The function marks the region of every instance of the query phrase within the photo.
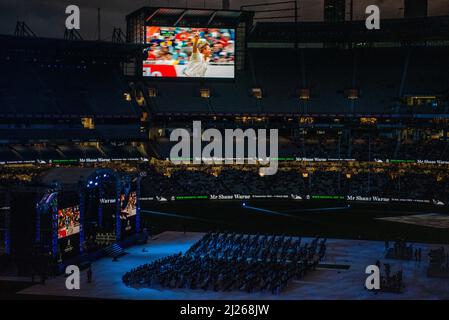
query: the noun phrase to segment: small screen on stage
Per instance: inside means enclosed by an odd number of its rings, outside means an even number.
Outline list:
[[[80,212],[78,206],[76,206],[58,210],[58,239],[64,238],[78,233],[80,232]]]
[[[131,192],[128,199],[126,199],[124,194],[121,195],[121,200],[122,210],[121,208],[122,217],[127,218],[131,217],[136,215],[137,211],[136,209],[137,201],[137,196],[136,192]]]
[[[184,27],[166,27],[146,26],[146,42],[147,46],[144,50],[143,73],[143,77],[194,78],[234,78],[235,68],[235,29],[190,28]]]

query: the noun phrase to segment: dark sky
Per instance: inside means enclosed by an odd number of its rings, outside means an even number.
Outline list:
[[[121,27],[125,32],[125,15],[145,5],[160,6],[174,6],[185,7],[187,2],[189,7],[200,7],[219,8],[222,0],[121,0],[0,0],[0,34],[12,34],[17,20],[24,20],[38,36],[53,37],[62,37],[64,31],[65,13],[66,5],[77,4],[81,10],[81,33],[85,39],[95,39],[97,35],[97,7],[102,8],[102,38],[106,39],[110,38],[114,26]],[[363,19],[366,6],[376,3],[381,9],[381,18],[401,17],[403,13],[404,0],[354,0],[354,15],[356,19]],[[300,14],[302,20],[313,21],[322,20],[323,14],[323,0],[300,0],[301,5]],[[449,0],[429,0],[429,15],[449,15]],[[231,0],[231,9],[237,9],[243,4],[250,4],[271,2],[269,0]]]

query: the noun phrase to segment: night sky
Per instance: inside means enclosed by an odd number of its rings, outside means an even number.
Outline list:
[[[0,0],[0,34],[12,34],[17,20],[24,20],[38,36],[47,37],[62,37],[64,30],[64,23],[66,18],[65,11],[66,5],[77,4],[81,10],[81,28],[80,32],[85,39],[97,39],[97,8],[100,7],[102,11],[102,39],[106,40],[110,39],[113,27],[121,27],[125,32],[125,15],[145,5],[160,6],[174,6],[185,7],[187,2],[189,7],[200,7],[217,8],[221,7],[221,0],[164,0],[45,0]],[[354,0],[354,19],[363,19],[365,7],[371,4],[380,5],[382,18],[402,17],[403,13],[403,0]],[[301,20],[314,21],[322,20],[323,14],[323,0],[300,0],[301,6],[300,12]],[[449,15],[449,0],[429,0],[429,15]],[[237,9],[243,4],[250,4],[271,2],[269,0],[231,0],[231,9]]]

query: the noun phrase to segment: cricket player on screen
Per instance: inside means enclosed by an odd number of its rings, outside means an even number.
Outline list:
[[[191,56],[186,68],[184,70],[184,74],[189,77],[203,77],[205,76],[212,51],[209,43],[204,39],[200,39],[200,35],[198,31],[194,36],[193,41],[193,47]]]

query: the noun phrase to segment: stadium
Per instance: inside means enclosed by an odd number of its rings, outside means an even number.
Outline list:
[[[368,30],[363,22],[346,16],[349,1],[326,1],[324,7],[324,21],[302,21],[297,1],[245,5],[230,10],[228,0],[219,8],[145,6],[126,15],[126,31],[115,28],[111,40],[84,40],[76,29],[65,29],[64,38],[39,38],[25,20],[17,22],[14,34],[0,34],[0,272],[1,298],[23,299],[40,297],[172,300],[341,300],[449,299],[449,16],[428,16],[409,3],[402,18],[383,18],[379,30]],[[187,144],[193,151],[208,148],[201,131],[196,142],[193,123],[201,120],[202,127],[223,135],[229,130],[276,130],[277,154],[271,154],[272,137],[262,140],[248,135],[228,141],[215,140],[211,163],[173,152],[180,140],[172,138],[179,129],[187,133]],[[265,163],[243,148],[239,155],[221,158],[221,150],[249,145],[252,138],[259,148],[270,150],[269,158],[277,163],[276,174],[262,174]],[[68,290],[66,267],[75,265],[81,273],[81,289]],[[366,267],[375,265],[380,272],[379,287],[366,288]]]

